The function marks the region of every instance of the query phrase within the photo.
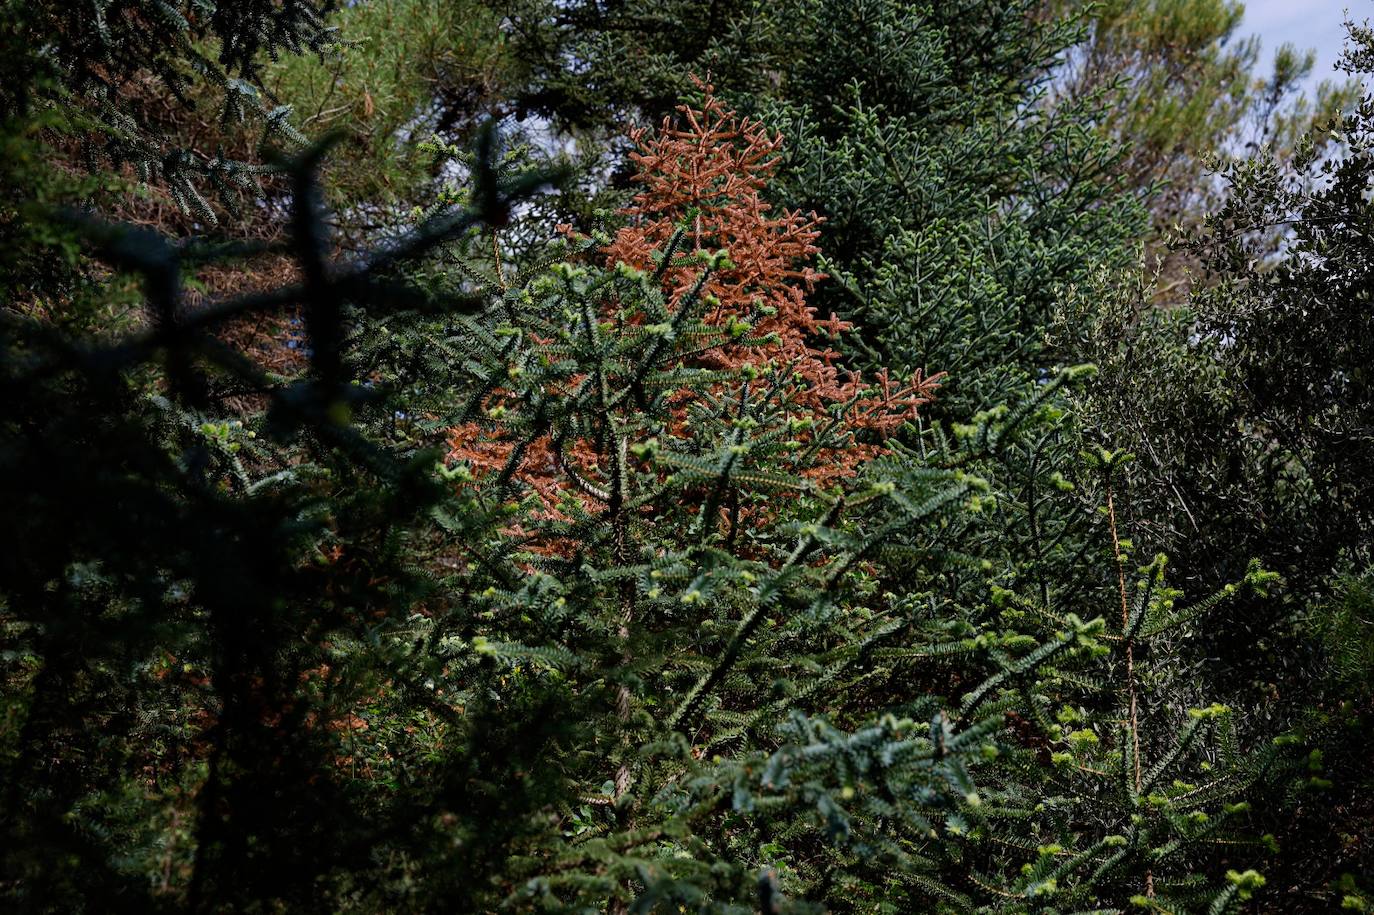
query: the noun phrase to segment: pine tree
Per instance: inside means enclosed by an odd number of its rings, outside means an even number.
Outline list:
[[[1312,73],[1316,53],[1287,44],[1275,50],[1269,70],[1262,68],[1259,38],[1243,35],[1243,5],[1225,0],[1157,0],[1147,3],[1105,3],[1088,10],[1090,29],[1084,41],[1069,52],[1058,91],[1072,97],[1112,89],[1120,102],[1107,108],[1105,126],[1127,150],[1121,166],[1134,186],[1147,190],[1155,231],[1162,236],[1193,225],[1216,204],[1216,187],[1204,179],[1210,156],[1248,156],[1266,148],[1286,159],[1310,128],[1351,105],[1359,95],[1359,85],[1323,79],[1310,98],[1300,90]],[[1178,258],[1183,252],[1160,249],[1150,253]],[[1170,282],[1183,279],[1171,270]]]

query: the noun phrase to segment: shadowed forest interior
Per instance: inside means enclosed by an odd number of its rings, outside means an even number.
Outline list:
[[[0,908],[7,912],[1315,913],[1374,910],[1374,32],[1353,0],[1338,49],[1262,48],[1235,0],[0,0]]]

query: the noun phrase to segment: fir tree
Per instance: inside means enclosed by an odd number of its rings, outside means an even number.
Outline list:
[[[642,144],[647,187],[630,214],[642,220],[617,236],[579,244],[641,259],[604,268],[558,265],[550,277],[508,275],[497,246],[487,265],[467,264],[463,284],[496,298],[485,319],[417,345],[462,353],[478,385],[459,397],[451,474],[463,482],[468,518],[493,517],[504,533],[487,549],[454,561],[475,571],[516,564],[482,593],[491,603],[470,643],[517,671],[539,658],[576,683],[586,676],[601,688],[590,705],[616,768],[592,768],[581,794],[617,811],[578,827],[612,840],[600,870],[533,879],[542,904],[562,907],[586,892],[637,901],[721,902],[753,889],[744,864],[752,855],[694,804],[719,804],[722,782],[733,782],[733,816],[751,824],[777,870],[775,891],[826,904],[935,902],[959,910],[1007,900],[1084,904],[1113,896],[1203,901],[1221,911],[1262,882],[1252,875],[1199,874],[1211,841],[1231,841],[1248,792],[1284,767],[1230,750],[1224,763],[1200,765],[1195,747],[1224,709],[1203,703],[1188,717],[1163,659],[1150,658],[1148,712],[1118,713],[1115,697],[1140,693],[1132,646],[1188,623],[1237,591],[1179,611],[1152,565],[1117,633],[1068,609],[1128,598],[1118,565],[1090,511],[1056,511],[1051,504],[1074,498],[1062,449],[1075,441],[1053,404],[1070,371],[1010,409],[990,411],[955,442],[879,455],[856,477],[827,468],[828,494],[786,445],[802,445],[802,461],[823,453],[789,417],[797,403],[762,360],[792,329],[767,338],[737,332],[738,307],[756,297],[737,277],[758,276],[760,240],[792,231],[793,217],[751,220],[749,171],[728,170],[746,206],[722,191],[710,163],[741,154],[766,175],[767,138],[735,122],[709,97],[703,111],[685,110],[686,123]],[[706,884],[703,872],[631,848],[637,836],[690,828],[693,861],[716,860],[733,882]],[[723,211],[751,226],[752,243],[735,233],[737,255],[693,247],[698,237],[714,246]],[[749,672],[769,671],[775,698],[760,706]],[[503,678],[501,690],[453,682],[467,703],[513,688]],[[675,759],[654,742],[654,725],[681,733]],[[675,783],[693,787],[666,809],[647,802]],[[912,720],[931,720],[929,737],[903,749]],[[446,520],[458,543],[471,543],[473,527]],[[946,788],[929,780],[947,751]],[[1182,776],[1212,769],[1204,783],[1183,788]],[[811,668],[820,679],[803,689],[796,674]],[[588,657],[598,632],[617,638]],[[1005,477],[1006,491],[969,470]],[[394,344],[397,356],[415,352],[413,340]],[[835,772],[824,762],[837,752],[847,761]],[[826,463],[844,462],[841,437]],[[972,516],[950,511],[972,496]],[[935,665],[912,681],[909,664]],[[792,771],[806,757],[822,768]],[[701,189],[722,193],[720,209]]]
[[[1315,699],[1332,687],[1324,673],[1345,651],[1320,634],[1340,630],[1346,645],[1360,645],[1364,638],[1349,628],[1346,608],[1369,564],[1371,520],[1363,490],[1351,484],[1368,460],[1367,311],[1363,306],[1361,216],[1367,175],[1368,103],[1361,104],[1300,145],[1291,162],[1268,152],[1226,168],[1227,200],[1185,243],[1204,271],[1187,307],[1162,312],[1148,307],[1157,289],[1149,276],[1111,288],[1092,283],[1068,301],[1057,337],[1102,368],[1101,382],[1083,391],[1077,408],[1086,425],[1139,454],[1123,472],[1123,484],[1139,518],[1130,534],[1141,543],[1175,553],[1180,584],[1193,595],[1220,586],[1255,557],[1287,578],[1286,601],[1237,601],[1218,616],[1216,633],[1197,641],[1195,659],[1225,701],[1277,730],[1296,726],[1329,761],[1339,760],[1368,728],[1361,700]],[[1328,884],[1359,865],[1332,865],[1331,822],[1300,824],[1275,811],[1271,822],[1286,850],[1278,859],[1286,873],[1321,872]],[[1341,791],[1360,794],[1362,778],[1332,762]],[[1340,896],[1333,888],[1313,894],[1324,903],[1286,897],[1284,906],[1336,904]],[[1365,38],[1357,30],[1344,63],[1358,72]],[[1299,794],[1292,802],[1308,812],[1325,805]],[[1359,815],[1337,832],[1359,835]],[[1286,885],[1311,885],[1306,877],[1287,876]],[[1287,852],[1295,841],[1306,851]]]
[[[823,268],[835,278],[816,304],[848,314],[859,330],[846,347],[856,361],[898,370],[927,366],[951,373],[939,409],[959,419],[1003,400],[1011,384],[1057,361],[1041,344],[1057,290],[1091,262],[1124,261],[1119,243],[1137,224],[1129,192],[1113,175],[1118,150],[1082,128],[1096,119],[1098,99],[1055,109],[1047,105],[1048,74],[1078,35],[1076,21],[1034,16],[1035,3],[910,4],[877,0],[837,3],[821,1],[798,5],[793,33],[807,37],[791,61],[786,93],[768,115],[792,139],[779,200],[788,205],[815,209],[825,216]]]
[[[506,21],[515,57],[549,38],[548,105],[601,125],[662,112],[697,61],[720,60],[722,82],[654,129],[630,128],[626,194],[550,199],[542,151],[481,128],[463,151],[438,116],[413,123],[446,186],[385,244],[345,254],[317,175],[341,146],[311,146],[287,166],[289,279],[260,291],[206,296],[187,279],[209,264],[233,278],[249,245],[179,239],[70,213],[57,216],[103,266],[84,271],[145,306],[144,320],[89,336],[34,309],[0,312],[0,495],[16,521],[0,533],[0,897],[16,910],[645,911],[1232,911],[1363,892],[1289,847],[1284,821],[1357,803],[1365,588],[1359,491],[1359,341],[1336,341],[1327,371],[1277,378],[1271,349],[1322,296],[1359,303],[1360,121],[1347,123],[1352,152],[1312,194],[1286,196],[1260,164],[1235,172],[1255,200],[1234,200],[1198,246],[1223,278],[1146,345],[1096,311],[1045,336],[1062,285],[1124,258],[1123,236],[1144,229],[1093,99],[1053,106],[1045,82],[1084,33],[1035,5],[807,2],[769,9],[723,4],[677,36],[688,3],[646,23],[646,5],[522,5],[537,21]],[[1179,469],[1190,452],[1212,469],[1233,456],[1187,439],[1214,407],[1302,493],[1294,504],[1265,492],[1191,531],[1172,506],[1208,489]],[[235,30],[295,20],[308,44],[311,6],[193,7],[166,59],[249,66],[293,28],[238,41]],[[1262,702],[1237,675],[1278,655],[1243,626],[1337,594],[1318,632],[1332,678],[1273,674],[1301,703]],[[1296,209],[1311,216],[1293,234],[1298,260],[1264,273],[1235,224]],[[295,308],[301,317],[298,364],[235,342],[227,322],[271,320]],[[1278,504],[1316,538],[1268,548],[1249,505]],[[44,276],[27,248],[23,283],[63,306],[75,296]],[[30,156],[30,113],[6,124]],[[1288,340],[1280,351],[1315,365],[1319,351]],[[648,77],[609,65],[644,51]],[[769,86],[741,115],[729,93]],[[1349,525],[1344,545],[1306,506]],[[1338,559],[1353,560],[1337,587],[1324,584]],[[1143,432],[1183,416],[1176,438]]]
[[[291,122],[291,107],[275,99],[260,78],[263,57],[312,52],[322,55],[335,45],[334,31],[325,22],[334,5],[332,0],[289,0],[285,2],[162,2],[116,3],[98,0],[85,6],[60,3],[11,4],[7,46],[19,58],[8,63],[17,78],[5,88],[4,107],[11,110],[41,103],[52,105],[63,115],[62,123],[49,125],[77,139],[89,165],[130,166],[141,181],[165,186],[178,206],[212,225],[217,217],[204,194],[209,189],[229,208],[237,205],[240,189],[250,186],[262,172],[262,163],[229,159],[224,153],[173,145],[152,122],[151,105],[138,103],[150,80],[178,106],[192,107],[191,94],[198,84],[211,84],[219,95],[219,117],[226,125],[252,119],[260,130],[260,145],[298,148],[306,142]]]

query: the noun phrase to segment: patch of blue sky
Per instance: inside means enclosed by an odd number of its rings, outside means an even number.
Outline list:
[[[1314,49],[1318,58],[1309,82],[1309,89],[1324,79],[1341,79],[1345,75],[1336,73],[1333,68],[1339,58],[1345,39],[1344,21],[1348,18],[1361,22],[1374,16],[1374,3],[1369,0],[1245,0],[1245,13],[1240,33],[1258,35],[1262,42],[1262,61],[1272,62],[1274,52],[1285,43],[1291,43],[1301,50]]]

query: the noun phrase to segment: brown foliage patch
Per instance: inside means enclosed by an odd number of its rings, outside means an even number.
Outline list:
[[[703,323],[728,330],[721,338],[747,337],[747,343],[724,342],[679,360],[684,364],[711,370],[738,371],[769,365],[786,380],[779,395],[789,419],[804,420],[795,436],[805,447],[825,435],[825,447],[803,450],[811,459],[793,471],[824,487],[852,478],[859,466],[884,452],[883,440],[930,399],[941,377],[916,375],[900,383],[883,371],[871,382],[843,366],[829,342],[852,326],[837,315],[819,316],[806,297],[825,276],[812,267],[821,220],[816,214],[773,209],[763,195],[777,168],[783,138],[727,108],[707,84],[700,84],[705,96],[700,109],[681,105],[678,122],[666,118],[658,130],[632,130],[639,193],[622,213],[631,220],[601,252],[609,265],[620,262],[646,272],[659,269],[654,256],[663,252],[680,226],[688,226],[685,253],[727,251],[730,262],[712,272],[701,293],[707,305]],[[556,506],[571,494],[589,508],[602,499],[586,481],[598,479],[598,454],[590,443],[570,443],[564,455],[545,437],[530,444],[521,455],[516,477],[536,491],[548,517],[563,518]],[[450,459],[468,462],[477,477],[501,472],[516,453],[516,444],[473,422],[450,430]],[[703,273],[701,265],[681,257],[664,271],[664,290],[671,310],[679,309]],[[672,399],[670,432],[685,439],[690,391]]]

